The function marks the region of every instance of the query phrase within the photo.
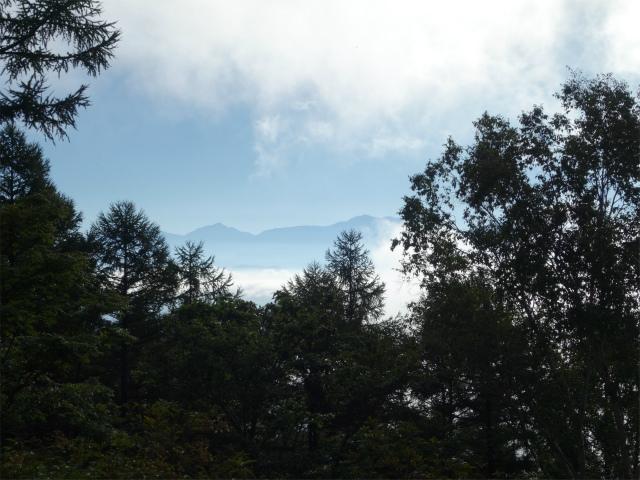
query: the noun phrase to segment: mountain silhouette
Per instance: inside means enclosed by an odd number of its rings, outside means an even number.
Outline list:
[[[388,230],[389,224],[400,224],[401,219],[393,217],[377,217],[363,215],[327,226],[298,226],[278,228],[266,230],[256,235],[217,223],[199,228],[184,235],[180,235],[163,232],[167,241],[172,248],[182,245],[188,240],[196,242],[203,241],[205,254],[215,256],[215,264],[219,267],[223,267],[234,270],[243,269],[301,269],[314,260],[323,263],[326,250],[333,247],[334,242],[342,230],[354,229],[362,232],[365,245],[373,241],[385,241],[390,239],[379,238]]]

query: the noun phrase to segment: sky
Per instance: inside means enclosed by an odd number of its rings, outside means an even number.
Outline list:
[[[78,114],[77,130],[69,132],[69,141],[43,142],[45,156],[51,160],[53,179],[84,213],[87,227],[113,200],[131,200],[166,232],[181,234],[218,222],[255,234],[270,228],[299,225],[329,225],[358,215],[397,216],[404,195],[410,194],[408,177],[421,171],[428,160],[438,158],[449,135],[463,145],[473,141],[473,122],[485,111],[516,121],[519,114],[538,104],[555,113],[559,107],[553,95],[569,76],[568,68],[580,70],[587,76],[610,72],[637,90],[640,83],[640,4],[637,0],[427,1],[321,1],[103,0],[103,19],[116,22],[123,35],[110,68],[94,79],[73,71],[59,80],[62,88],[89,81],[92,106]]]
[[[92,106],[79,112],[76,131],[69,132],[69,141],[44,142],[45,155],[51,160],[53,177],[60,189],[75,199],[89,223],[114,200],[132,200],[166,231],[181,234],[217,222],[256,234],[268,228],[297,225],[327,225],[359,215],[396,216],[409,189],[408,176],[419,172],[430,158],[437,158],[449,134],[462,145],[472,140],[472,122],[485,111],[516,121],[519,114],[539,103],[554,112],[558,107],[553,95],[574,68],[589,76],[610,71],[636,88],[640,81],[640,4],[637,0],[523,1],[317,1],[103,0],[103,20],[116,21],[123,34],[110,68],[94,79],[73,71],[62,80],[71,86],[89,81]]]

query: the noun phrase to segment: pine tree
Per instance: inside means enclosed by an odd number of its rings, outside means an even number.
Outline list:
[[[88,364],[95,362],[106,352],[104,340],[120,338],[117,330],[105,318],[123,307],[122,299],[112,291],[102,291],[90,263],[80,230],[81,215],[76,211],[72,201],[58,192],[48,176],[48,163],[37,144],[28,144],[23,133],[8,125],[0,133],[0,149],[2,160],[0,211],[0,371],[0,405],[2,412],[2,439],[19,437],[25,440],[42,436],[54,430],[82,432],[90,437],[96,435],[108,438],[110,426],[108,419],[99,413],[109,411],[112,392],[94,381],[84,383],[90,375]]]
[[[120,201],[112,204],[106,214],[101,212],[91,227],[89,237],[97,267],[98,274],[105,285],[114,289],[130,301],[127,310],[117,318],[119,325],[137,338],[139,342],[132,347],[130,354],[137,355],[140,346],[149,341],[159,332],[161,320],[161,312],[173,302],[177,282],[175,265],[170,258],[170,251],[158,225],[150,221],[143,210],[138,211],[133,203],[128,201]],[[121,402],[125,403],[128,399],[129,375],[130,367],[129,363],[130,350],[128,344],[121,344],[121,369],[120,392]]]
[[[188,239],[184,246],[176,247],[175,251],[180,287],[178,298],[179,304],[191,304],[197,299],[211,301],[219,297],[232,295],[230,289],[233,285],[232,275],[226,273],[224,269],[219,269],[214,266],[214,256],[204,257],[204,245],[202,241],[197,244]],[[238,288],[235,294],[236,298],[240,297],[242,289]]]
[[[0,124],[22,121],[28,127],[37,129],[50,139],[67,137],[66,127],[75,128],[75,118],[79,107],[88,107],[89,101],[86,92],[88,85],[83,84],[75,92],[58,99],[50,93],[46,75],[50,71],[58,76],[72,68],[81,68],[94,77],[107,68],[120,37],[120,31],[115,28],[115,24],[100,21],[101,7],[99,2],[92,0],[0,0],[0,61],[3,65],[1,75],[6,76],[7,93],[0,93]],[[72,49],[64,53],[51,49],[50,44],[65,43]]]
[[[376,320],[382,316],[384,309],[384,302],[385,286],[376,273],[373,263],[369,257],[369,251],[365,249],[361,242],[362,234],[356,230],[342,231],[334,243],[334,251],[326,250],[327,270],[336,277],[344,296],[344,304],[345,316],[348,323],[353,326],[361,325],[367,321]]]

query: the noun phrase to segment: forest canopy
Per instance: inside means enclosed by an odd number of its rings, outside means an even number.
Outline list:
[[[314,261],[279,288],[265,306],[247,300],[229,272],[217,267],[198,242],[170,249],[157,224],[132,202],[120,199],[107,206],[84,232],[75,202],[57,189],[40,145],[27,139],[19,124],[39,129],[49,138],[64,136],[81,106],[89,105],[84,85],[66,100],[44,96],[45,74],[79,66],[94,75],[106,67],[120,35],[113,24],[99,20],[100,3],[89,0],[39,2],[2,0],[1,54],[10,85],[0,101],[0,297],[2,312],[0,339],[1,475],[8,478],[603,478],[637,478],[640,474],[639,393],[640,105],[628,85],[608,74],[590,78],[573,71],[557,95],[564,111],[552,115],[537,105],[513,122],[487,112],[474,122],[475,136],[467,147],[448,139],[441,156],[412,178],[401,212],[403,231],[390,245],[403,253],[402,272],[420,281],[421,295],[402,316],[384,317],[384,304],[389,295],[357,230],[343,231],[327,249],[324,264]],[[57,58],[45,48],[59,34],[75,49],[69,58]]]

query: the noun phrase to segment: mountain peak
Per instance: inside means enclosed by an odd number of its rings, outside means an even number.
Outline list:
[[[386,227],[381,220],[401,222],[393,217],[375,217],[368,215],[362,215],[327,226],[296,226],[268,229],[256,235],[217,223],[199,228],[185,235],[163,234],[171,246],[182,245],[186,240],[203,241],[206,255],[214,255],[219,266],[233,268],[243,265],[278,265],[282,268],[302,268],[313,259],[323,258],[327,248],[331,248],[338,235],[344,230],[354,229],[362,232],[365,238],[378,236]]]

